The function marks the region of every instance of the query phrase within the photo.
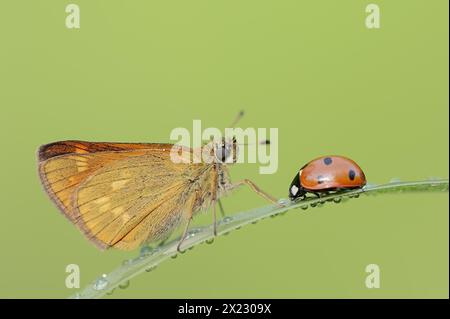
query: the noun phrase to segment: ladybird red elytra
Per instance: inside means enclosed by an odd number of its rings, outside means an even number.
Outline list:
[[[289,188],[289,198],[292,200],[305,197],[308,192],[317,196],[321,194],[336,191],[361,188],[366,184],[366,178],[364,173],[357,163],[350,159],[342,156],[332,155],[334,156],[323,156],[315,159],[309,162],[301,168],[294,178]]]

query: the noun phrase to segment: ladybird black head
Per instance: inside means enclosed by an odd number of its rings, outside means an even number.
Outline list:
[[[300,173],[296,174],[296,175],[291,184],[289,188],[289,198],[292,200],[303,196],[307,193],[306,192],[300,183],[300,178],[301,170]]]

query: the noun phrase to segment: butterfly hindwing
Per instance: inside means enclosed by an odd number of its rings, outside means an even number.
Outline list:
[[[101,246],[109,247],[115,245],[147,218],[152,221],[146,229],[149,237],[157,239],[162,235],[163,229],[176,227],[181,219],[179,207],[183,207],[183,198],[182,193],[186,188],[187,179],[183,178],[183,171],[187,165],[175,165],[167,158],[169,154],[164,151],[152,151],[145,154],[126,158],[115,162],[98,170],[84,182],[78,188],[72,199],[72,205],[75,209],[76,223],[85,231],[86,235]],[[141,241],[147,239],[141,236]]]
[[[194,190],[189,187],[190,180],[204,173],[204,165],[187,165],[173,163],[170,158],[171,144],[94,143],[75,141],[68,141],[45,145],[40,148],[39,157],[40,161],[39,168],[41,180],[47,192],[63,213],[82,230],[84,234],[100,248],[116,247],[122,249],[134,249],[147,240],[160,239],[176,227],[182,219],[187,205],[193,205],[195,198]]]

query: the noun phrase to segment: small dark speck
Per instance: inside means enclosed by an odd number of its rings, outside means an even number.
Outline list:
[[[332,163],[332,159],[329,157],[325,157],[327,158],[323,158],[325,159],[323,160],[326,165],[330,165]]]
[[[349,179],[353,181],[355,178],[356,173],[355,172],[354,170],[350,169],[349,172]]]

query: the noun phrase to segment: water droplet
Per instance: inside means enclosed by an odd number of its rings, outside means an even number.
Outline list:
[[[155,265],[152,266],[145,269],[146,272],[150,272],[156,269],[158,267]]]
[[[254,225],[258,223],[258,221],[253,221],[252,224],[254,224]]]
[[[311,203],[310,206],[312,207],[316,207],[317,206],[317,202],[315,203]]]
[[[281,198],[283,199],[279,199],[278,202],[280,204],[284,206],[288,206],[290,202],[288,199]]]
[[[121,289],[125,289],[129,287],[130,283],[130,281],[128,280],[126,281],[125,282],[120,284],[119,287]]]
[[[214,238],[211,238],[205,241],[207,244],[212,244],[214,242]]]
[[[106,280],[107,275],[105,274],[102,275],[102,276],[97,279],[94,283],[93,289],[94,288],[96,290],[101,290],[105,289],[108,285],[109,283],[107,279]]]
[[[229,235],[229,233],[231,232],[226,232],[222,234],[225,236]]]
[[[178,255],[176,253],[172,255],[171,258],[173,259],[177,258]]]
[[[114,287],[113,289],[107,292],[107,295],[112,295],[114,293],[115,289]]]
[[[162,248],[158,247],[153,248],[148,246],[146,247],[141,248],[139,259],[144,259],[145,257],[154,255],[161,251],[161,249]]]
[[[224,223],[229,223],[234,219],[232,217],[226,216],[228,217],[224,217],[222,221]]]
[[[340,203],[342,200],[342,198],[340,197],[335,197],[334,199],[333,197],[333,202],[336,203]]]
[[[194,232],[188,232],[186,236],[186,239],[190,238],[195,237],[195,235],[198,233]]]
[[[123,261],[122,264],[123,266],[130,265],[132,263],[132,259],[127,259]]]
[[[152,247],[148,246],[143,246],[140,250],[140,255],[143,256],[149,255],[153,253],[153,251]]]
[[[303,210],[307,210],[309,206],[307,205],[302,205],[301,208]]]

